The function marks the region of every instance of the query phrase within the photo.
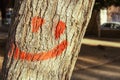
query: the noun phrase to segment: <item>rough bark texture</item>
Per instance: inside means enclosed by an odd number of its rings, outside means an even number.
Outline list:
[[[8,43],[8,51],[5,57],[3,65],[3,80],[70,80],[71,75],[79,52],[80,51],[81,41],[85,32],[87,25],[91,15],[92,9],[94,2],[94,0],[16,0],[13,22],[11,26],[11,29],[9,34],[10,36]],[[48,55],[45,54],[50,54]]]

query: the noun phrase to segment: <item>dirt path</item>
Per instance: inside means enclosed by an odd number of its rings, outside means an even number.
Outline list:
[[[120,80],[120,39],[99,39],[99,40],[92,38],[85,38],[83,42],[82,48],[77,61],[74,71],[73,75],[71,80]]]

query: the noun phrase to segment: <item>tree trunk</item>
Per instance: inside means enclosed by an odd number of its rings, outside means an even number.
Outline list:
[[[3,80],[70,80],[71,75],[79,52],[80,51],[81,41],[85,32],[87,25],[91,15],[93,4],[94,4],[94,0],[16,0],[15,4],[13,20],[11,27],[10,34],[9,32],[10,37],[9,38],[7,51],[8,51],[5,57],[3,65]]]

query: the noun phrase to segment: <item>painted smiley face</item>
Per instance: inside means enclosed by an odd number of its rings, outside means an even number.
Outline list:
[[[50,50],[45,52],[40,52],[36,53],[32,54],[34,53],[30,53],[20,50],[17,46],[16,48],[14,44],[12,44],[12,48],[11,51],[9,51],[8,56],[8,57],[12,57],[12,55],[14,59],[19,59],[29,61],[38,61],[50,59],[58,56],[62,54],[65,49],[66,49],[68,45],[68,41],[66,40],[64,40],[56,46]],[[37,33],[40,28],[42,25],[43,24],[45,23],[44,19],[41,18],[36,16],[37,17],[33,17],[31,21],[32,29],[31,29],[33,33]],[[54,35],[56,40],[60,38],[60,37],[63,33],[66,27],[65,23],[61,21],[59,21],[57,25],[54,33],[56,33]]]

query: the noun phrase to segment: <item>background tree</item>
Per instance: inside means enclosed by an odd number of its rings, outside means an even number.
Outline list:
[[[90,18],[94,2],[94,0],[16,0],[15,4],[13,20],[9,34],[9,38],[7,51],[8,51],[6,55],[5,56],[3,66],[3,80],[70,80],[71,75],[79,52],[80,51],[81,41],[84,35],[88,22]]]

